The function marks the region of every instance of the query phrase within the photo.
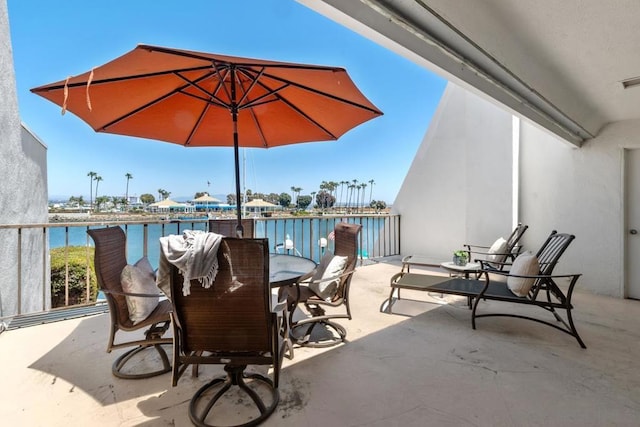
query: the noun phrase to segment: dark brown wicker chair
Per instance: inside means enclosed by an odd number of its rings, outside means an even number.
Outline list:
[[[176,267],[171,268],[172,317],[175,343],[172,382],[174,386],[189,365],[194,365],[194,375],[198,375],[196,366],[203,364],[223,364],[228,375],[216,378],[198,390],[192,398],[189,407],[189,416],[193,423],[200,426],[209,425],[222,415],[215,403],[235,384],[251,398],[258,410],[247,423],[246,411],[242,410],[242,425],[258,425],[273,413],[279,401],[278,383],[285,341],[280,337],[281,319],[277,312],[278,307],[271,309],[271,290],[269,282],[268,239],[224,238],[218,251],[219,270],[212,286],[205,289],[196,279],[191,282],[190,295],[182,296],[182,277]],[[247,365],[272,365],[274,370],[273,381],[258,373],[249,374],[245,372]],[[266,404],[255,390],[266,387],[270,395]]]
[[[237,219],[210,219],[208,222],[209,228],[209,232],[211,232],[222,235],[226,237],[236,237],[236,231]],[[248,238],[254,238],[254,220],[250,218],[244,218],[240,221],[243,227],[243,237]]]
[[[315,347],[325,347],[335,345],[345,340],[347,332],[343,326],[330,320],[339,318],[352,319],[349,296],[350,283],[357,264],[358,252],[358,237],[362,226],[358,224],[339,223],[334,227],[335,245],[334,255],[348,257],[345,269],[339,276],[323,280],[323,282],[338,279],[338,290],[330,301],[323,300],[309,288],[314,271],[289,288],[289,305],[288,309],[290,322],[289,331],[292,341],[300,345]],[[295,308],[301,308],[302,304],[309,316],[295,321]],[[327,313],[324,307],[331,307],[337,309]],[[316,336],[312,335],[315,330]]]
[[[161,301],[153,312],[143,321],[134,325],[130,319],[128,306],[125,297],[127,295],[139,297],[158,297],[159,294],[152,295],[140,294],[128,294],[123,291],[120,278],[122,271],[127,264],[126,255],[126,237],[124,232],[119,226],[87,230],[89,234],[95,243],[95,257],[94,261],[95,271],[99,288],[105,295],[109,307],[111,324],[107,352],[117,349],[135,346],[117,358],[112,367],[113,375],[120,378],[131,379],[138,379],[147,378],[171,371],[171,364],[166,352],[161,345],[172,345],[172,338],[162,338],[170,325],[170,316],[171,304],[168,300]],[[127,362],[138,353],[148,349],[155,349],[161,357],[162,367],[157,370],[139,373],[127,372],[124,368]],[[147,327],[144,339],[115,343],[116,333],[120,331],[128,332],[140,330]]]

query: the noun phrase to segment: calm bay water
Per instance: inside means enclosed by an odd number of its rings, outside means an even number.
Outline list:
[[[255,237],[267,237],[269,241],[270,252],[282,252],[281,248],[276,249],[276,245],[281,244],[287,239],[292,241],[294,248],[288,252],[310,258],[319,261],[323,250],[320,240],[326,239],[326,249],[333,249],[333,243],[329,235],[337,222],[344,220],[338,217],[307,218],[258,220],[255,227]],[[159,238],[171,234],[180,234],[186,229],[202,230],[206,231],[208,225],[202,222],[196,223],[184,220],[174,223],[148,224],[148,251],[147,255],[153,267],[157,268],[160,253]],[[363,218],[359,217],[347,219],[351,222],[363,224],[361,255],[366,258],[376,245],[381,229],[385,226],[385,216]],[[129,263],[134,263],[143,256],[144,240],[144,228],[141,223],[131,225],[121,225],[127,235],[127,257]],[[78,222],[78,226],[68,226],[68,246],[93,246],[93,242],[86,232],[88,227]],[[67,243],[66,238],[65,227],[51,227],[49,236],[50,248],[64,247]]]

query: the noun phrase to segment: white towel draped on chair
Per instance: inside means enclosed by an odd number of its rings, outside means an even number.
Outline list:
[[[170,288],[169,277],[170,271],[169,264],[176,266],[180,271],[183,277],[183,295],[190,295],[190,281],[195,278],[206,288],[210,287],[214,282],[218,269],[217,254],[223,235],[196,230],[185,230],[182,235],[169,235],[159,239],[161,248],[159,266],[156,284],[170,299]]]

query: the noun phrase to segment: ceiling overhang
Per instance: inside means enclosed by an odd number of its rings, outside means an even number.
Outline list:
[[[578,120],[556,104],[481,46],[422,0],[297,0],[316,11],[409,58],[426,66],[449,80],[486,95],[508,107],[516,114],[524,117],[573,144],[579,146],[586,140],[596,136],[604,120]]]

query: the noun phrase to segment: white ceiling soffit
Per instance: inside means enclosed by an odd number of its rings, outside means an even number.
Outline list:
[[[564,81],[573,77],[564,75],[559,82],[553,82],[553,73],[540,68],[545,66],[544,58],[527,57],[527,52],[520,51],[527,46],[517,46],[518,36],[508,32],[517,28],[519,22],[512,22],[514,18],[524,18],[519,13],[527,13],[541,4],[516,5],[512,2],[490,1],[472,1],[430,0],[429,5],[437,4],[440,11],[446,10],[448,19],[431,7],[423,0],[297,0],[297,1],[385,46],[416,60],[416,55],[436,66],[430,68],[452,81],[465,83],[499,101],[516,112],[579,147],[583,141],[594,137],[607,120],[585,100]],[[504,3],[504,9],[515,8],[519,10],[509,10],[510,28],[492,28],[488,30],[474,17],[474,6],[483,8],[484,18],[496,19],[489,15],[493,9],[502,8]],[[502,62],[474,40],[499,40],[501,36],[513,37],[512,49],[493,48],[502,54]],[[534,69],[528,77],[538,77],[537,88],[551,89],[544,94],[520,77],[524,68],[537,68],[541,72],[536,75]],[[475,39],[450,23],[454,16],[460,22],[465,22],[468,32],[477,34]],[[562,97],[556,96],[557,100],[567,99],[568,108],[560,108],[548,99],[560,90]],[[505,61],[513,58],[521,60],[518,74],[505,65]],[[570,109],[577,116],[581,116],[579,121],[567,114]],[[538,28],[544,38],[545,28]],[[543,44],[536,46],[540,50],[545,48]]]

